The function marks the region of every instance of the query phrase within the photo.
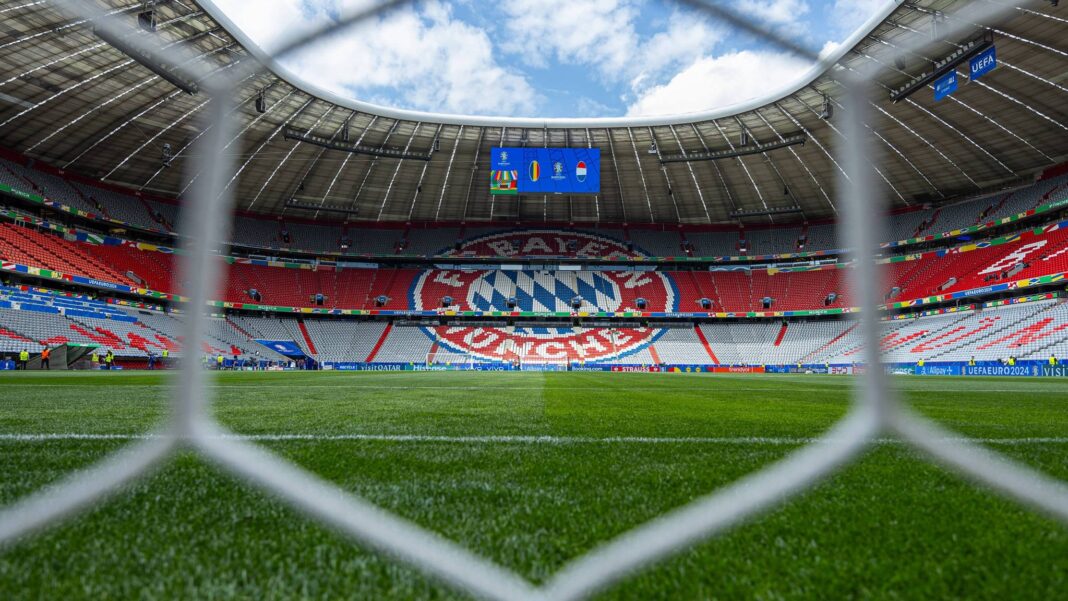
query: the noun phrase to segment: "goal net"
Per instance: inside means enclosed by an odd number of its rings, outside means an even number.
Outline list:
[[[427,353],[425,363],[426,367],[450,369],[467,370],[473,369],[475,358],[472,354],[438,350],[433,352]]]

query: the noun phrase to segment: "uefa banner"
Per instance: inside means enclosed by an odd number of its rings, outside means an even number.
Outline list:
[[[888,368],[892,373],[928,376],[975,376],[998,377],[1068,377],[1068,367],[1059,363],[1052,365],[1047,360],[1017,360],[1013,366],[1007,363],[994,361],[977,361],[974,365],[967,362],[942,362],[928,363],[923,366],[913,363],[902,363],[894,364]]]

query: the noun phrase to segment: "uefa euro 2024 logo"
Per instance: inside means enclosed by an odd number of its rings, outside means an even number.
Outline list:
[[[499,163],[502,165],[507,165],[508,163],[509,155],[507,151],[501,151],[499,155]]]
[[[554,173],[553,178],[558,180],[564,178],[564,164],[560,161],[555,161],[553,164],[553,171]]]

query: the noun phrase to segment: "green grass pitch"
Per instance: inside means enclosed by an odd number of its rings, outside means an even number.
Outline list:
[[[215,378],[215,412],[221,421],[238,433],[265,435],[258,443],[335,483],[539,582],[596,544],[774,461],[826,429],[848,409],[851,378],[820,376],[733,376],[674,374],[456,373],[226,373]],[[599,597],[609,599],[1068,599],[1068,528],[965,482],[899,443],[883,439],[858,461],[806,494],[721,536],[628,579]],[[0,550],[0,599],[452,599],[464,597],[397,563],[360,548],[191,454],[183,454],[86,514]],[[129,444],[127,440],[27,439],[24,434],[135,434],[151,431],[165,414],[168,386],[164,376],[132,373],[0,375],[0,503],[5,504]],[[1024,379],[897,378],[904,397],[927,416],[1055,477],[1068,480],[1068,382]],[[367,439],[313,438],[347,434],[388,435]],[[275,434],[312,434],[302,440],[268,440]],[[552,436],[539,442],[513,436]]]

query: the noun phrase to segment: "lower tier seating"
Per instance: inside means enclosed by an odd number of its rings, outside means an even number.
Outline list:
[[[182,338],[180,316],[116,305],[86,297],[27,288],[0,286],[0,354],[12,356],[23,349],[35,353],[47,346],[78,344],[116,353],[118,357],[139,358],[168,351],[172,357],[212,355],[279,361],[287,359],[259,341],[292,343],[306,355],[326,363],[430,363],[483,362],[537,364],[591,364],[651,365],[662,364],[739,365],[848,364],[861,361],[864,347],[852,322],[832,319],[719,322],[702,324],[674,323],[652,324],[648,327],[575,327],[516,325],[494,322],[478,324],[416,325],[326,317],[233,315],[208,319],[208,339],[200,349],[190,352]],[[1049,300],[925,317],[885,321],[879,349],[886,362],[953,361],[1009,359],[1042,359],[1068,356],[1068,301]]]
[[[687,312],[704,311],[706,299],[714,312],[791,311],[849,307],[852,299],[848,289],[848,267],[792,272],[770,270],[657,272],[611,271],[462,270],[397,268],[367,269],[326,267],[299,269],[245,263],[223,264],[227,282],[217,296],[229,302],[298,307],[321,306],[333,308],[403,310],[436,310],[447,305],[455,310],[508,311],[513,306],[520,311],[567,312],[576,307],[581,311],[631,311],[639,309],[639,299],[645,300],[645,311]],[[1009,242],[993,246],[975,246],[929,253],[918,258],[886,265],[884,299],[897,302],[996,286],[1012,282],[1068,272],[1068,229],[1056,229],[1043,233],[1026,233]],[[177,280],[175,255],[127,246],[107,246],[76,242],[14,224],[0,224],[0,259],[128,286],[181,294],[184,289]]]

